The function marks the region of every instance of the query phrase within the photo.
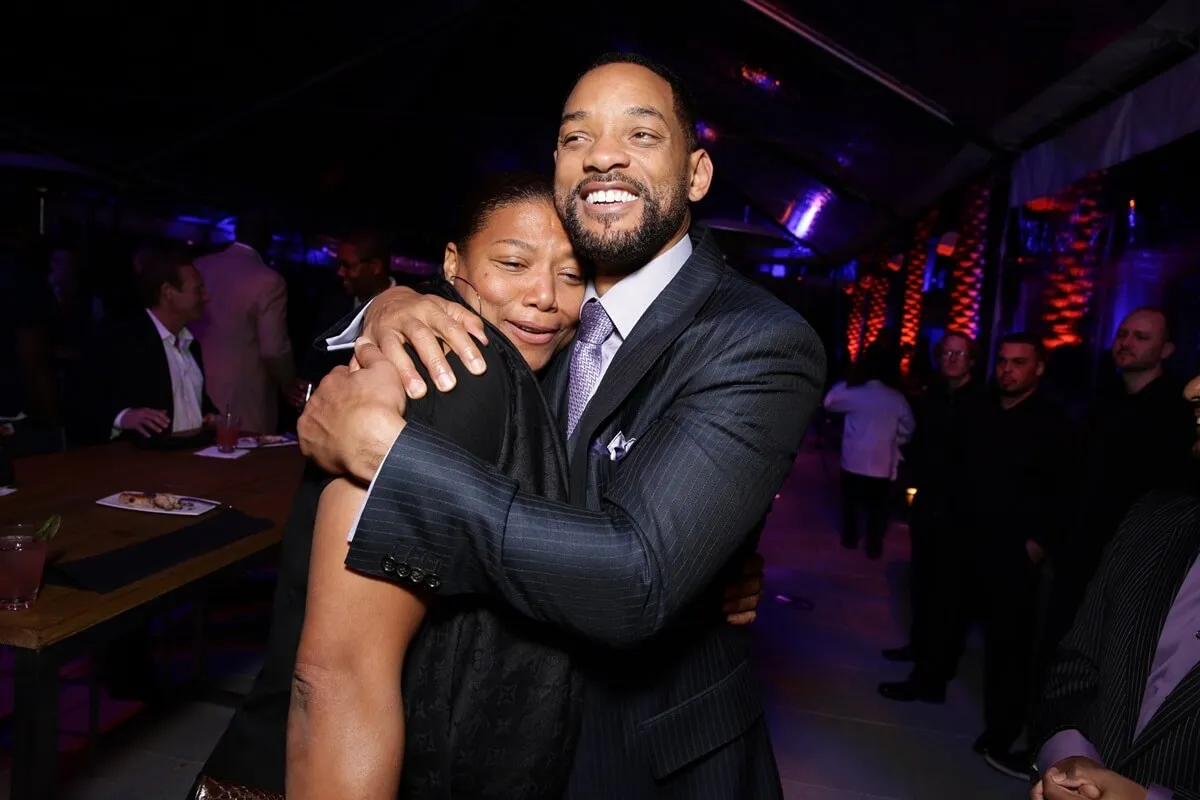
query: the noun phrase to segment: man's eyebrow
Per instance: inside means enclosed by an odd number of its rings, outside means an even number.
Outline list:
[[[535,249],[529,243],[519,239],[511,238],[498,240],[493,244],[504,244],[516,247],[520,249],[529,250]]]
[[[628,107],[624,112],[626,116],[643,117],[654,117],[666,124],[667,120],[664,114],[655,108],[643,106]]]
[[[664,114],[655,108],[644,106],[635,106],[627,108],[624,112],[626,116],[639,117],[653,117],[665,124],[668,122]],[[560,125],[566,124],[570,122],[579,122],[590,118],[590,113],[584,110],[578,110],[564,113],[560,121]]]

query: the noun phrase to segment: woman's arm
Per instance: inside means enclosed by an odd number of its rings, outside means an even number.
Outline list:
[[[404,722],[401,692],[401,673],[406,649],[424,617],[425,605],[417,596],[398,586],[350,571],[343,565],[348,549],[347,534],[366,498],[366,488],[340,477],[322,492],[314,531],[306,614],[297,656],[288,726],[286,787],[289,800],[312,798],[395,798],[398,790],[404,746]]]

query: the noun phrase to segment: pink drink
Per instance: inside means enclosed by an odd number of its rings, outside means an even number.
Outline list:
[[[236,448],[238,441],[240,432],[238,428],[234,427],[227,427],[222,425],[217,427],[216,432],[216,442],[219,452],[226,453],[233,452]]]
[[[225,414],[219,417],[216,424],[216,442],[218,451],[222,453],[231,453],[236,449],[240,433],[240,417],[227,410]]]
[[[18,532],[15,536],[10,534],[10,529],[0,529],[0,610],[14,611],[27,609],[33,605],[37,598],[42,578],[47,548],[46,542],[35,540],[32,535]],[[32,526],[12,526],[18,530],[26,527],[32,532]]]

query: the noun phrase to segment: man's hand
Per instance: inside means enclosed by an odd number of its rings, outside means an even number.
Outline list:
[[[1061,791],[1066,791],[1066,797],[1086,797],[1096,800],[1099,796],[1099,791],[1094,784],[1079,777],[1078,768],[1104,769],[1090,759],[1082,757],[1070,757],[1060,761],[1047,770],[1041,781],[1036,784],[1031,792],[1031,800],[1043,800],[1047,797],[1062,796]],[[1057,793],[1047,795],[1045,784],[1052,784]]]
[[[286,394],[286,400],[291,407],[298,409],[302,409],[312,389],[313,385],[310,381],[302,378],[297,378],[291,384]]]
[[[379,359],[372,364],[353,371],[340,365],[324,378],[308,402],[298,422],[297,431],[302,452],[331,474],[350,474],[362,482],[370,482],[405,424],[403,416],[407,402],[398,371],[387,360]]]
[[[1030,560],[1035,566],[1041,564],[1045,557],[1045,552],[1039,544],[1034,539],[1028,539],[1025,545],[1028,556]]]
[[[124,430],[135,431],[146,437],[163,432],[171,426],[171,419],[165,411],[146,408],[133,408],[125,412],[121,419],[120,427]]]
[[[1045,800],[1067,800],[1071,798],[1084,797],[1090,800],[1145,800],[1148,790],[1143,786],[1097,764],[1089,759],[1077,757],[1063,760],[1048,770],[1039,786],[1035,788],[1033,796],[1038,800],[1042,797],[1036,794],[1039,787],[1043,790]]]
[[[724,609],[726,620],[730,625],[748,625],[756,619],[756,609],[761,601],[764,584],[763,559],[759,554],[755,553],[743,563],[740,579],[726,587]]]
[[[399,371],[401,383],[411,398],[423,397],[428,389],[404,348],[405,343],[411,344],[440,391],[448,391],[455,386],[455,377],[446,359],[442,342],[458,355],[471,374],[482,374],[486,367],[475,340],[487,343],[483,321],[475,314],[460,304],[436,296],[419,294],[406,287],[394,287],[378,295],[367,309],[360,338],[356,343],[356,357],[364,367],[381,355]],[[378,348],[378,353],[363,353],[371,344]]]

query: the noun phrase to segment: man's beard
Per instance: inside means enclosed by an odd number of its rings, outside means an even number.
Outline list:
[[[592,263],[610,266],[639,268],[647,264],[684,224],[688,211],[686,198],[687,180],[684,176],[670,193],[661,199],[650,192],[645,184],[618,173],[609,173],[603,176],[593,176],[584,180],[567,196],[559,196],[559,211],[577,256]],[[635,189],[643,205],[643,215],[639,226],[633,230],[612,231],[610,222],[605,222],[603,232],[597,233],[587,228],[579,210],[582,185],[593,181],[626,183]]]

